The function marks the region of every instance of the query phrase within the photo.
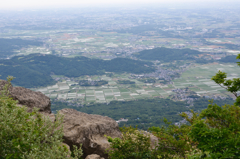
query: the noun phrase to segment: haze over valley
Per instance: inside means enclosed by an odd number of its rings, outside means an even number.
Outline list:
[[[150,4],[144,5],[140,4],[133,6],[128,5],[92,7],[93,6],[50,8],[40,9],[33,8],[14,10],[0,10],[0,78],[5,80],[9,75],[17,78],[12,81],[13,86],[26,87],[43,93],[51,99],[53,112],[66,107],[73,108],[85,112],[109,116],[116,120],[126,118],[129,125],[139,124],[141,128],[146,129],[153,125],[158,126],[164,124],[160,121],[164,116],[176,123],[184,122],[177,116],[181,112],[189,112],[189,108],[198,111],[207,107],[207,100],[212,99],[217,103],[233,103],[235,96],[210,79],[220,70],[227,73],[229,79],[240,77],[240,70],[236,62],[240,62],[236,58],[240,51],[240,11],[235,2],[223,3],[211,2],[212,7],[204,6],[198,7],[192,3],[186,5],[166,4],[157,3],[157,5]],[[139,111],[133,111],[138,107]]]

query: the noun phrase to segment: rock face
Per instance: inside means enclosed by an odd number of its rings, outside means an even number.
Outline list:
[[[10,95],[11,95],[13,99],[19,101],[19,104],[24,105],[26,105],[28,108],[33,109],[35,107],[39,109],[39,112],[47,113],[50,114],[51,112],[51,108],[50,110],[51,105],[50,98],[46,96],[40,92],[35,92],[25,88],[21,87],[13,87],[10,91]]]
[[[75,145],[79,146],[82,145],[84,156],[82,157],[87,157],[87,159],[107,159],[108,155],[105,153],[106,149],[110,147],[110,143],[106,140],[108,139],[103,135],[111,136],[113,138],[117,137],[121,138],[122,134],[119,129],[119,127],[115,120],[111,119],[111,118],[98,115],[93,115],[80,112],[73,109],[63,109],[58,112],[64,115],[63,129],[64,133],[63,139],[65,144],[69,145],[71,149]],[[51,113],[51,105],[50,98],[46,96],[40,92],[35,92],[25,88],[21,87],[13,87],[10,84],[9,90],[9,94],[13,99],[18,101],[18,105],[20,106],[24,105],[28,107],[28,111],[31,111],[34,107],[38,108],[40,113],[44,114],[44,117],[48,117],[53,123],[55,120],[55,115]],[[9,82],[0,79],[0,90],[4,89],[2,88]]]
[[[93,154],[92,155],[88,155],[85,159],[103,159],[105,158],[101,158],[99,155]]]
[[[118,125],[115,120],[111,119],[111,118],[98,115],[92,115],[76,111],[77,110],[71,109],[63,109],[59,111],[59,113],[64,115],[64,143],[68,144],[71,148],[74,145],[78,145],[82,144],[83,151],[84,153],[84,158],[88,155],[95,154],[99,155],[102,157],[106,158],[108,157],[105,151],[110,145],[107,139],[104,135],[110,136],[114,138],[117,137],[121,138],[121,133],[119,129]]]
[[[51,106],[50,98],[46,96],[40,92],[35,92],[31,90],[21,87],[12,87],[12,84],[9,88],[10,94],[9,94],[13,99],[18,101],[18,104],[27,106],[29,108],[29,112],[30,111],[35,107],[39,109],[39,112],[44,113],[50,114],[51,112],[50,106]],[[2,90],[5,84],[6,86],[7,82],[8,81],[0,80],[0,81],[0,90]]]

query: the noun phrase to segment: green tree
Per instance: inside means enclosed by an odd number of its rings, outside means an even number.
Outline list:
[[[240,89],[240,78],[227,79],[227,73],[220,71],[216,74],[216,75],[212,77],[212,81],[213,80],[223,88],[232,93],[236,97],[236,101],[235,104],[239,106],[240,106],[240,97],[237,93]],[[240,59],[240,53],[236,58],[236,59]],[[240,66],[240,62],[237,62],[239,66]]]
[[[9,92],[9,87],[11,84],[10,82],[13,78],[10,77],[7,84],[0,93],[0,154],[0,158],[9,159],[19,159],[23,158],[28,159],[33,159],[43,158],[50,159],[57,158],[55,159],[68,158],[79,158],[83,152],[75,147],[75,149],[72,154],[68,149],[62,142],[63,132],[62,126],[63,116],[57,114],[55,122],[52,122],[47,118],[43,116],[35,109],[29,114],[26,107],[21,107],[17,106],[17,102],[8,96]]]
[[[122,139],[118,138],[114,138],[108,137],[108,141],[111,143],[111,147],[108,151],[108,152],[110,159],[145,159],[154,158],[154,155],[153,150],[151,150],[150,136],[147,135],[142,132],[144,131],[140,131],[136,129],[138,128],[128,127],[121,128],[122,134]]]
[[[157,149],[157,153],[159,158],[185,158],[187,153],[190,152],[192,152],[195,148],[196,150],[196,143],[191,140],[191,138],[189,138],[188,134],[191,129],[191,126],[189,125],[184,124],[180,126],[175,125],[170,122],[167,121],[167,119],[164,119],[164,122],[168,125],[165,127],[153,127],[149,128],[149,132],[150,130],[157,138],[158,136],[159,141]]]
[[[197,143],[197,148],[203,151],[204,153],[208,153],[211,158],[239,158],[240,154],[239,149],[240,151],[240,107],[235,105],[226,105],[222,107],[215,104],[209,104],[208,108],[203,110],[199,115],[193,112],[194,116],[193,118],[188,118],[186,114],[183,114],[186,118],[191,124],[191,130],[189,136],[193,141]]]
[[[236,96],[236,102],[232,105],[219,106],[211,101],[207,108],[198,113],[191,111],[191,115],[184,113],[180,114],[188,122],[179,126],[173,125],[165,119],[165,123],[169,126],[160,128],[158,127],[153,127],[149,129],[159,139],[157,148],[153,150],[150,149],[149,139],[145,137],[138,137],[137,131],[131,128],[125,128],[127,133],[122,133],[124,134],[122,139],[116,138],[117,139],[108,138],[111,143],[110,157],[123,159],[127,158],[131,158],[135,159],[139,156],[143,158],[187,158],[192,159],[209,158],[213,159],[224,158],[240,158],[240,98],[237,93],[240,89],[240,79],[236,78],[231,80],[227,79],[226,73],[219,71],[212,79],[218,84],[223,87]],[[240,59],[240,55],[238,55],[236,59]],[[137,148],[140,146],[144,148],[144,149]]]
[[[240,97],[237,93],[240,89],[240,78],[227,79],[227,73],[219,71],[216,75],[212,77],[215,82],[236,96],[236,102],[232,105],[226,105],[221,107],[215,104],[209,104],[207,109],[204,109],[201,113],[197,114],[192,111],[193,117],[191,118],[188,117],[187,114],[183,113],[182,116],[186,118],[191,125],[191,130],[189,136],[194,142],[198,143],[197,147],[212,158],[240,158],[240,106],[239,108],[240,102]],[[238,55],[236,59],[240,59],[240,55]],[[239,67],[240,65],[239,61],[238,63]]]

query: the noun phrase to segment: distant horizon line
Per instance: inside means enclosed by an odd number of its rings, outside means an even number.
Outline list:
[[[163,7],[167,9],[193,9],[200,8],[198,9],[207,8],[226,8],[230,7],[231,8],[239,8],[240,10],[240,5],[236,5],[236,4],[240,4],[240,1],[236,2],[237,1],[225,2],[210,2],[204,3],[197,1],[199,2],[147,2],[141,2],[137,4],[135,2],[123,3],[106,3],[98,4],[100,3],[90,4],[73,4],[65,5],[67,4],[59,5],[54,5],[54,4],[46,6],[38,5],[40,6],[36,6],[16,7],[0,7],[0,12],[3,11],[32,11],[41,10],[58,9],[62,9],[81,8],[109,8],[111,7],[116,8],[114,7],[122,8],[122,7],[126,8],[130,8],[149,7],[154,6],[154,8],[163,8]],[[161,6],[156,6],[156,5],[160,5]]]

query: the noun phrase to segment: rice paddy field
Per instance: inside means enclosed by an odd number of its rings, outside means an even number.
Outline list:
[[[221,64],[215,63],[213,64],[203,65],[199,65],[192,68],[182,74],[181,78],[177,79],[174,80],[174,86],[177,88],[181,88],[188,87],[193,91],[200,95],[207,95],[216,94],[224,96],[231,95],[225,89],[221,87],[213,81],[211,80],[212,76],[216,74],[218,71],[222,71],[227,73],[227,78],[230,79],[236,78],[240,77],[240,68],[236,65],[238,64]]]
[[[145,83],[140,82],[134,79],[130,80],[136,82],[134,86],[127,84],[118,84],[117,81],[119,79],[123,80],[124,79],[128,79],[126,74],[124,75],[120,75],[116,78],[117,77],[112,78],[104,76],[99,76],[98,79],[104,80],[108,81],[108,85],[97,87],[92,86],[88,87],[79,86],[77,82],[67,81],[59,82],[55,85],[43,88],[33,89],[31,90],[39,91],[51,98],[56,98],[60,100],[70,100],[75,99],[80,102],[85,103],[93,102],[104,103],[109,102],[114,100],[121,101],[125,101],[138,99],[145,98],[162,97],[166,97],[174,92],[168,91],[169,87],[167,86],[161,86],[159,85],[156,87],[151,84],[150,85]],[[96,76],[92,78],[85,78],[91,80],[97,77]]]
[[[67,81],[59,82],[55,85],[43,88],[33,89],[33,90],[41,92],[53,99],[66,100],[72,100],[74,99],[79,102],[87,104],[91,102],[106,103],[114,100],[121,101],[126,101],[147,98],[161,97],[166,98],[170,95],[173,94],[172,89],[180,88],[184,88],[188,87],[190,90],[194,91],[201,96],[214,95],[219,95],[227,97],[227,96],[232,95],[211,80],[211,77],[216,74],[219,70],[223,71],[227,73],[229,79],[240,77],[240,68],[235,64],[216,64],[201,65],[197,65],[190,68],[182,74],[180,78],[174,80],[173,84],[167,85],[162,85],[157,83],[153,84],[140,82],[135,79],[129,79],[127,74],[113,75],[115,76],[111,78],[106,76],[101,76],[85,77],[85,79],[90,80],[100,79],[108,81],[108,85],[104,85],[99,87],[92,86],[88,87],[79,86],[78,83],[69,80]],[[118,84],[116,80],[124,80],[122,79],[134,81],[136,83],[135,85],[123,84]]]

